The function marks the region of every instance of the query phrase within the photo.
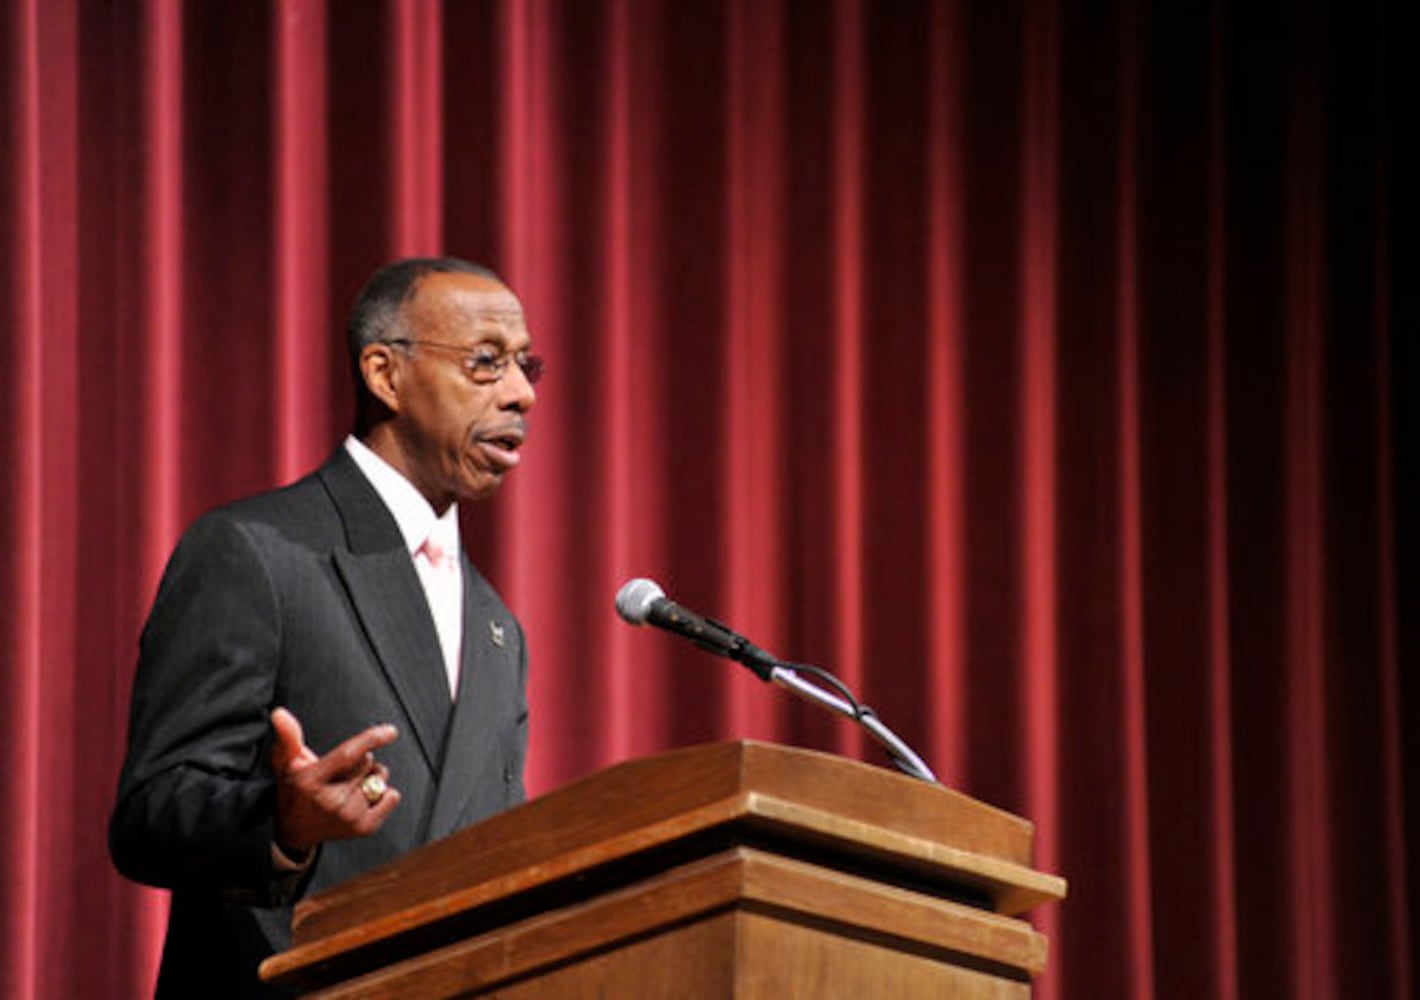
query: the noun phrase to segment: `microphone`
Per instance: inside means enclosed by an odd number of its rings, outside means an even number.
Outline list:
[[[638,626],[651,624],[689,639],[702,648],[745,665],[763,680],[785,688],[804,698],[856,722],[885,748],[898,768],[913,776],[936,784],[937,778],[923,760],[879,719],[872,709],[860,704],[846,686],[831,674],[817,667],[780,661],[722,623],[689,610],[667,599],[661,587],[650,579],[636,578],[626,582],[617,593],[615,601],[617,612],[628,623]],[[809,673],[829,683],[840,695],[835,695],[805,679],[801,673]]]
[[[774,657],[718,621],[698,614],[667,599],[662,588],[649,578],[635,578],[625,583],[617,593],[615,602],[618,613],[628,623],[639,626],[649,624],[685,637],[705,650],[741,663],[751,669],[761,680],[769,681],[778,662]]]

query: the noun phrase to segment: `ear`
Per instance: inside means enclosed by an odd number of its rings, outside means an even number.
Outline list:
[[[400,359],[394,346],[383,343],[373,343],[364,347],[360,354],[359,365],[363,380],[370,394],[392,412],[397,413],[400,409],[400,398],[399,389],[401,377]]]

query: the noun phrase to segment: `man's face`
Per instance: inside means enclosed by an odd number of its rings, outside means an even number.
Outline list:
[[[466,272],[432,273],[419,280],[412,299],[404,305],[405,336],[415,343],[391,349],[391,378],[400,403],[390,427],[398,439],[406,475],[440,513],[453,501],[485,499],[495,493],[505,473],[518,464],[526,430],[525,415],[535,401],[534,389],[514,359],[528,352],[532,345],[520,303],[507,287],[492,279]],[[473,376],[470,351],[509,361],[498,380],[479,384]]]

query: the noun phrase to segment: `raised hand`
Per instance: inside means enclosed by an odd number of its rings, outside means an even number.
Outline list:
[[[277,784],[276,841],[282,851],[297,857],[324,841],[362,836],[377,831],[401,800],[398,790],[388,785],[388,770],[374,758],[374,752],[397,738],[396,727],[386,724],[373,726],[346,740],[322,757],[305,744],[301,724],[287,708],[276,708],[270,717],[276,734],[271,750],[271,763]]]

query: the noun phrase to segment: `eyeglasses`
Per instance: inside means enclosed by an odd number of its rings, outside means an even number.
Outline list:
[[[537,383],[545,371],[545,362],[542,356],[524,353],[514,354],[500,353],[487,346],[466,347],[412,338],[392,338],[382,342],[402,346],[417,346],[454,352],[462,356],[461,367],[471,380],[478,384],[491,384],[501,380],[510,364],[516,363],[527,381],[531,384]]]

